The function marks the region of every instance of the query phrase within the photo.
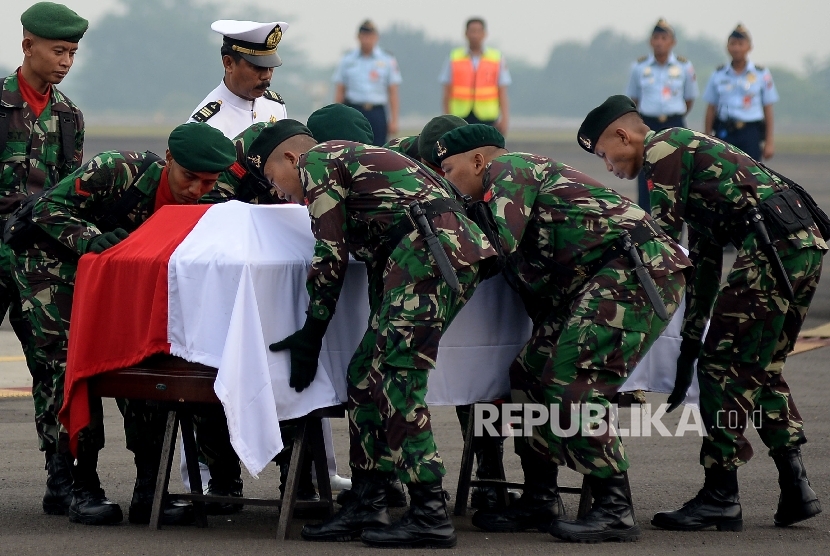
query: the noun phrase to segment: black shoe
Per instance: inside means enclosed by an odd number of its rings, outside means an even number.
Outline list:
[[[155,480],[137,479],[128,513],[129,522],[135,524],[149,524],[152,511],[152,506],[155,490]],[[194,510],[190,503],[179,501],[174,502],[165,500],[161,522],[165,525],[191,525],[195,520]]]
[[[619,473],[603,479],[592,476],[587,476],[594,499],[591,509],[584,517],[573,521],[555,520],[549,530],[550,534],[559,539],[571,542],[592,543],[607,541],[631,542],[639,539],[641,532],[635,521],[633,509],[627,492],[625,474]]]
[[[311,457],[307,456],[303,459],[303,464],[298,477],[299,481],[297,492],[297,501],[319,501],[320,497],[314,486],[312,478],[312,464]],[[283,497],[289,470],[289,462],[279,462],[280,474],[280,483],[279,490]]]
[[[506,508],[499,510],[479,510],[472,516],[472,523],[475,527],[490,532],[519,532],[534,529],[546,532],[554,520],[562,518],[565,514],[564,505],[557,488],[546,485],[535,485],[527,484],[522,496]]]
[[[72,468],[73,486],[73,498],[68,511],[69,521],[89,525],[107,525],[119,523],[123,520],[123,514],[119,505],[107,499],[104,492],[100,487],[100,482],[97,473],[97,466],[98,453],[79,455],[77,462]]]
[[[774,451],[772,455],[779,472],[779,485],[781,490],[777,510],[774,516],[774,525],[781,527],[785,527],[818,515],[822,510],[821,505],[807,478],[802,459],[800,447],[795,447]]]
[[[364,543],[372,547],[389,548],[451,548],[456,546],[457,538],[447,508],[447,495],[440,482],[428,484],[413,483],[409,484],[410,507],[400,520],[383,528],[366,528],[360,538]]]
[[[387,507],[394,508],[406,507],[407,503],[406,495],[402,483],[395,473],[388,475],[388,481],[386,487],[386,491]],[[352,489],[346,489],[341,491],[336,498],[336,503],[342,506],[346,504],[352,495]]]
[[[229,480],[220,480],[213,477],[209,482],[206,495],[241,498],[242,494],[243,483],[240,478]],[[243,504],[239,504],[228,502],[205,502],[205,513],[208,515],[228,515],[240,512],[243,508]]]
[[[651,522],[655,527],[671,530],[694,531],[705,529],[714,526],[720,531],[742,531],[743,527],[742,516],[742,511],[739,499],[737,476],[737,469],[726,471],[718,467],[705,469],[705,480],[704,485],[695,498],[687,502],[679,510],[667,512],[660,512],[655,514]]]
[[[66,515],[72,500],[72,489],[73,483],[71,471],[74,459],[70,454],[53,453],[46,456],[46,467],[47,473],[46,490],[43,497],[42,506],[45,513],[51,515]]]
[[[388,526],[392,522],[387,510],[386,491],[388,480],[386,476],[378,472],[354,471],[352,478],[352,485],[351,494],[346,502],[334,516],[320,524],[309,524],[304,526],[301,534],[304,539],[310,541],[339,542],[350,541],[360,536],[364,529]]]
[[[503,479],[502,470],[504,437],[475,436],[471,446],[477,462],[476,479]],[[484,487],[475,487],[471,490],[470,505],[473,509],[484,510],[500,510],[505,507],[499,503],[497,488],[486,486]]]

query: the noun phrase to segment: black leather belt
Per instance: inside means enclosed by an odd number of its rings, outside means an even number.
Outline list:
[[[356,109],[360,109],[367,112],[371,111],[377,108],[385,108],[385,105],[381,104],[359,103],[353,103],[347,101],[346,105]]]
[[[421,202],[421,206],[426,214],[427,220],[431,221],[439,215],[448,212],[465,213],[463,206],[459,201],[449,198],[442,198]],[[402,239],[416,229],[411,219],[407,218],[390,228],[385,235],[386,237],[383,243],[387,246],[390,252],[400,243]]]

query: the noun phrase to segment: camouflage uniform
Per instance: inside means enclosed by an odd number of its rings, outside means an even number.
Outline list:
[[[384,148],[406,155],[415,160],[420,160],[419,145],[419,135],[396,138],[386,143],[383,147]]]
[[[263,193],[256,187],[256,179],[248,172],[245,161],[250,145],[265,128],[274,125],[268,121],[254,124],[235,137],[233,141],[237,154],[237,162],[221,173],[213,190],[201,198],[199,202],[211,204],[224,202],[230,200],[237,200],[252,204],[282,204],[286,202],[278,198],[275,189]]]
[[[510,153],[493,159],[484,175],[485,198],[493,213],[504,252],[508,256],[504,274],[521,293],[534,323],[532,336],[510,367],[512,402],[545,404],[564,430],[569,430],[571,404],[597,403],[609,411],[611,399],[668,323],[657,317],[626,256],[605,259],[609,249],[618,245],[621,232],[649,225],[651,218],[632,202],[576,170],[550,159],[523,153]],[[547,426],[535,427],[531,438],[516,438],[516,451],[523,459],[534,453],[549,461],[604,479],[629,467],[619,436],[607,434],[560,437]],[[679,246],[669,239],[654,232],[651,239],[639,245],[640,254],[670,315],[677,311],[685,282],[684,270],[690,263]]]
[[[51,87],[50,101],[39,116],[35,115],[21,96],[16,72],[4,80],[0,94],[0,111],[8,118],[9,126],[4,149],[0,153],[0,225],[4,225],[7,218],[27,196],[38,194],[49,188],[79,167],[83,157],[84,123],[81,111],[55,87]],[[62,399],[62,383],[36,356],[35,340],[22,313],[20,295],[13,278],[15,261],[15,254],[0,240],[0,315],[9,310],[9,320],[22,346],[33,381],[32,391],[35,410],[35,421],[41,450],[50,453],[58,451],[65,452],[68,448],[68,436],[57,420],[58,400]],[[75,131],[71,147],[72,157],[65,156],[60,115],[73,119]],[[68,134],[72,130],[68,127],[62,130]]]
[[[34,244],[18,253],[13,275],[22,298],[24,316],[35,339],[34,360],[54,377],[53,397],[49,406],[49,418],[57,422],[57,414],[63,402],[63,388],[66,366],[69,324],[78,258],[88,251],[90,240],[119,226],[131,233],[153,213],[156,191],[162,178],[164,161],[154,162],[136,181],[135,176],[145,157],[145,153],[111,151],[97,155],[46,193],[34,207],[32,219],[44,233],[34,234]],[[165,427],[166,415],[148,408],[141,402],[119,400],[119,407],[124,415],[128,449],[134,450],[137,445],[159,446]],[[98,451],[104,446],[103,416],[100,399],[91,401],[92,423],[79,436],[79,451]],[[138,190],[141,194],[139,202],[117,226],[102,224],[101,219],[107,212],[128,190]]]
[[[645,171],[652,187],[651,201],[654,219],[675,239],[679,238],[683,221],[690,227],[690,247],[696,275],[689,288],[682,338],[699,342],[707,321],[711,323],[697,363],[702,415],[707,434],[701,448],[701,464],[708,468],[717,466],[730,471],[748,461],[754,452],[744,434],[749,414],[758,406],[763,414],[756,427],[763,442],[771,449],[795,446],[806,442],[802,421],[782,373],[786,357],[793,348],[820,276],[822,257],[827,247],[817,228],[773,240],[795,291],[794,303],[785,297],[753,231],[738,228],[745,211],[786,186],[738,149],[710,136],[683,128],[674,128],[657,133],[651,132],[645,138]],[[722,268],[722,246],[734,241],[738,255],[725,284],[719,287]],[[718,421],[721,410],[737,412],[737,423],[725,417]]]
[[[345,141],[331,141],[316,146],[301,158],[299,168],[316,241],[307,287],[310,295],[309,316],[325,319],[334,313],[350,255],[367,264],[369,282],[370,316],[367,331],[347,370],[350,429],[350,464],[353,469],[396,472],[404,483],[435,483],[446,473],[432,434],[429,412],[425,402],[428,372],[435,364],[440,337],[478,284],[478,263],[496,254],[479,229],[463,214],[448,211],[431,220],[461,283],[461,294],[454,293],[440,274],[420,234],[414,230],[390,240],[394,230],[409,223],[408,208],[409,202],[445,199],[450,196],[435,179],[405,156],[383,149]]]

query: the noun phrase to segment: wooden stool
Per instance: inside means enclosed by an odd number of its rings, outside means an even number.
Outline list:
[[[192,417],[201,404],[220,404],[213,390],[217,369],[167,355],[158,355],[149,358],[134,366],[98,375],[89,380],[90,396],[136,399],[158,401],[168,412],[167,421],[150,521],[150,529],[160,529],[162,512],[165,501],[188,500],[193,503],[197,526],[207,528],[207,518],[204,507],[204,502],[211,502],[280,507],[280,514],[277,535],[278,540],[287,539],[294,510],[324,508],[333,516],[334,509],[321,422],[321,418],[341,418],[345,416],[344,406],[340,405],[318,409],[301,418],[289,421],[298,425],[283,496],[279,499],[240,498],[207,495],[203,494],[194,435]],[[171,494],[167,493],[179,424],[181,426],[191,490],[190,494]],[[320,501],[297,501],[299,474],[307,448],[312,456],[317,475]]]
[[[471,486],[496,488],[498,504],[505,508],[509,501],[507,490],[511,488],[524,490],[525,483],[507,482],[502,461],[498,462],[498,469],[499,479],[472,479],[474,456],[472,445],[475,428],[475,406],[472,407],[465,436],[454,511],[455,516],[465,516]],[[582,487],[558,486],[559,494],[576,494],[580,495],[579,505],[577,515],[578,520],[587,514],[591,507],[593,498],[587,476],[583,476]],[[614,398],[614,402],[620,407],[631,407],[633,399],[621,393]],[[627,495],[631,501],[631,493],[627,471],[624,473]]]

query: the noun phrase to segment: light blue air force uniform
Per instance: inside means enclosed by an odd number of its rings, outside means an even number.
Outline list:
[[[342,59],[335,71],[332,79],[334,83],[344,85],[346,102],[356,104],[383,105],[388,104],[388,86],[400,84],[402,80],[395,57],[376,47],[369,56],[362,56],[359,48],[347,53]]]
[[[711,76],[704,92],[703,99],[708,103],[716,107],[716,118],[720,120],[734,120],[742,122],[756,122],[764,119],[764,107],[779,101],[779,97],[769,69],[756,66],[749,60],[745,69],[740,75],[729,65],[720,66]]]
[[[636,100],[640,114],[654,118],[684,115],[687,110],[686,102],[697,98],[699,91],[692,63],[684,58],[678,57],[671,53],[665,64],[659,64],[653,55],[640,59],[632,65],[629,82],[626,93],[629,97]]]

